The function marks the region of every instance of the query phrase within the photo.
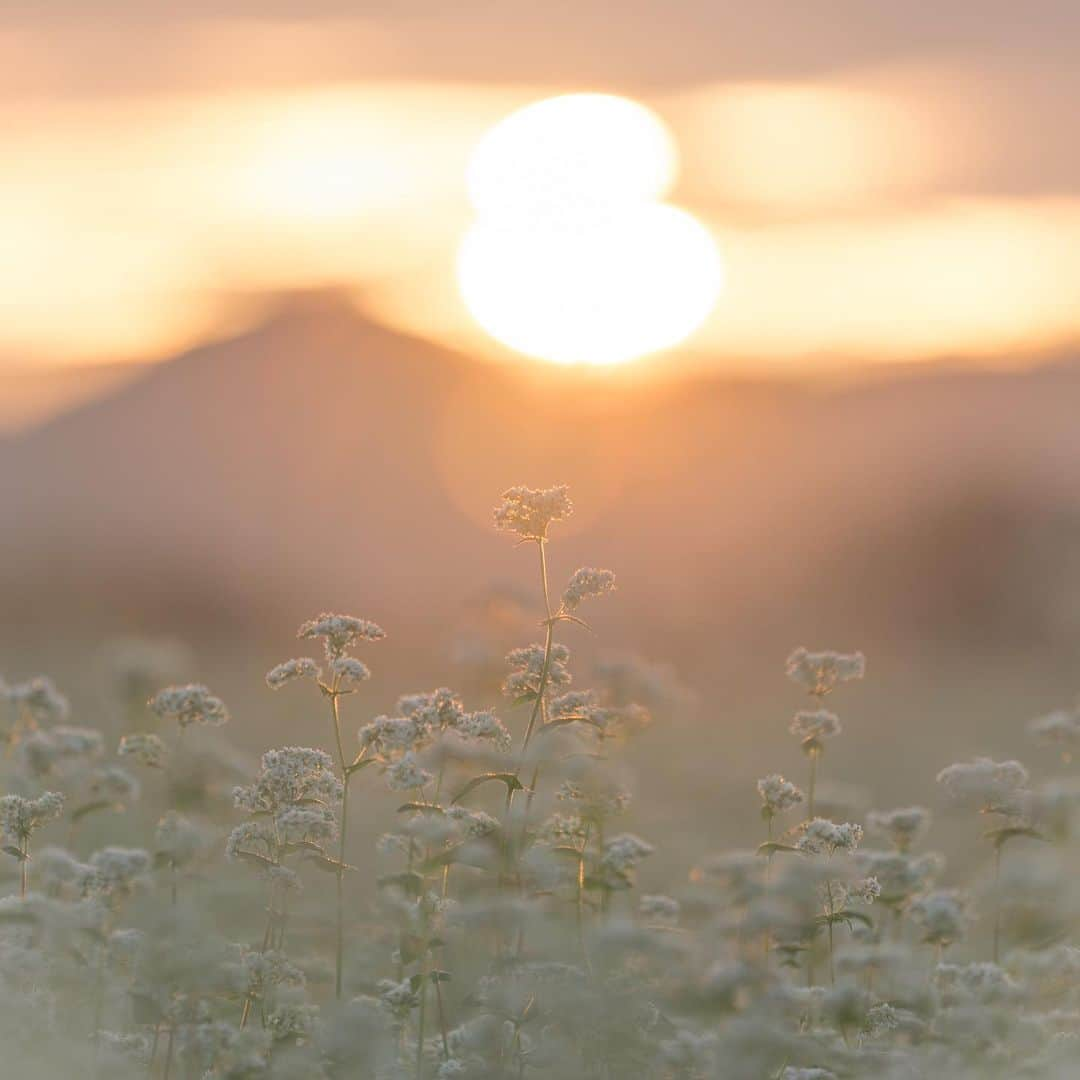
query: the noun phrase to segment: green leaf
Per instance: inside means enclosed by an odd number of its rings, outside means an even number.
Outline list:
[[[474,778],[468,782],[452,801],[452,804],[456,804],[468,794],[480,785],[490,782],[500,782],[506,785],[508,791],[524,790],[524,786],[515,774],[505,772],[501,773],[487,773]]]
[[[336,873],[343,872],[347,870],[358,870],[355,866],[341,862],[324,854],[309,853],[304,856],[304,861],[313,865],[317,868],[332,873]]]
[[[440,970],[432,970],[429,975],[431,981],[438,983],[451,981],[451,974],[448,972]]]
[[[73,810],[70,815],[71,821],[76,822],[92,813],[112,808],[114,804],[109,800],[96,800],[85,804]]]
[[[521,695],[512,702],[510,707],[514,707],[536,701],[537,696],[536,692],[531,691]]]
[[[398,813],[412,812],[425,813],[439,815],[445,815],[446,811],[442,806],[434,803],[412,802],[408,802],[397,808]]]
[[[30,856],[24,853],[21,849],[14,845],[4,845],[0,850],[20,861],[28,861]]]
[[[770,855],[777,852],[788,852],[802,854],[802,851],[798,847],[773,841],[761,844],[757,849],[757,854],[762,855]]]
[[[359,771],[369,765],[375,763],[376,758],[362,757],[358,756],[352,763],[345,768],[345,775],[348,777]]]
[[[594,727],[599,730],[603,730],[604,725],[595,719],[581,715],[568,715],[550,720],[540,728],[540,734],[574,723],[583,723]]]
[[[1010,839],[1017,837],[1025,837],[1042,841],[1046,839],[1039,831],[1031,827],[1019,826],[1004,826],[987,832],[985,836],[999,849]]]

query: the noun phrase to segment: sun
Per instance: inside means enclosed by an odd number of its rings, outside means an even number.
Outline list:
[[[469,312],[492,337],[520,353],[564,364],[615,364],[676,345],[697,329],[712,310],[723,284],[722,262],[710,232],[690,214],[663,201],[677,174],[676,148],[662,121],[644,106],[625,98],[599,94],[573,94],[539,101],[510,114],[483,137],[472,155],[467,180],[476,219],[461,242],[457,267],[459,288]]]

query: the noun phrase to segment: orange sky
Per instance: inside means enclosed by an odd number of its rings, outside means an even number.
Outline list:
[[[504,356],[464,311],[453,276],[455,252],[471,217],[464,180],[469,154],[485,129],[522,103],[563,91],[598,88],[631,95],[661,115],[677,141],[682,174],[670,198],[709,225],[725,259],[727,288],[709,319],[683,350],[727,367],[970,356],[998,360],[1070,343],[1080,335],[1080,164],[1071,137],[1075,79],[1061,41],[1078,29],[1072,6],[1050,2],[1025,10],[991,0],[956,2],[947,12],[892,14],[850,3],[764,5],[753,23],[734,4],[609,5],[590,0],[538,27],[525,6],[466,3],[450,17],[444,7],[422,2],[367,6],[359,17],[346,4],[194,4],[172,17],[116,0],[76,5],[16,3],[0,37],[0,122],[6,137],[0,180],[0,365],[146,358],[169,353],[252,314],[252,298],[277,290],[345,283],[385,322],[475,351]],[[569,39],[603,25],[612,31],[586,49]]]

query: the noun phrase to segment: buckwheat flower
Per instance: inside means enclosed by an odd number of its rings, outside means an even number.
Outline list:
[[[943,786],[955,806],[987,813],[1017,815],[1022,807],[1022,790],[1028,782],[1028,772],[1018,761],[1010,760],[998,763],[988,758],[977,758],[969,763],[959,763],[948,766],[937,775],[937,782]]]
[[[26,712],[38,724],[56,723],[66,719],[69,713],[69,703],[48,677],[39,676],[25,682],[11,685],[6,688],[6,695],[13,706]]]
[[[446,816],[449,821],[453,822],[466,837],[472,839],[477,839],[494,834],[501,828],[499,821],[486,812],[461,806],[454,805],[446,808]]]
[[[934,973],[934,980],[950,1004],[958,1000],[974,1001],[985,1004],[1018,1000],[1022,995],[1022,988],[1008,973],[996,964],[987,962],[973,962],[964,964],[938,963]]]
[[[787,810],[804,801],[804,794],[796,785],[786,780],[781,774],[771,774],[757,781],[757,790],[764,803],[762,812],[768,816],[773,816]]]
[[[151,861],[149,853],[142,849],[133,849],[111,846],[94,853],[88,861],[96,874],[90,889],[95,895],[113,897],[129,892],[138,885],[150,869]]]
[[[351,656],[342,656],[334,660],[330,665],[331,671],[341,685],[355,685],[367,680],[371,677],[370,669],[361,661]]]
[[[302,639],[323,639],[327,660],[331,662],[341,657],[359,642],[375,642],[385,638],[385,633],[375,622],[346,615],[324,613],[302,624],[298,632],[298,637]]]
[[[399,761],[389,767],[386,772],[387,781],[390,789],[400,791],[421,788],[434,779],[434,775],[419,765],[412,751],[407,751]]]
[[[470,713],[464,713],[456,717],[451,729],[464,738],[474,740],[487,741],[504,750],[509,749],[512,740],[509,732],[491,709]]]
[[[46,824],[59,818],[62,813],[64,804],[64,796],[57,792],[46,792],[34,800],[15,795],[6,795],[0,799],[0,830],[7,841],[25,841],[37,829]]]
[[[1072,752],[1080,742],[1080,716],[1076,711],[1058,710],[1030,721],[1028,725],[1028,732],[1040,743],[1056,748],[1068,761]]]
[[[827,710],[821,709],[812,711],[801,711],[796,714],[789,728],[790,732],[798,737],[805,743],[818,743],[822,740],[834,737],[843,731],[838,717]]]
[[[863,678],[865,673],[865,659],[862,653],[843,654],[830,651],[812,652],[800,647],[789,656],[786,663],[786,673],[789,678],[806,686],[811,694],[821,697],[829,693],[841,682]]]
[[[882,1002],[871,1007],[867,1012],[864,1024],[864,1030],[872,1039],[900,1028],[900,1017],[896,1009],[887,1003]]]
[[[276,852],[277,844],[272,825],[262,820],[242,822],[231,830],[226,842],[225,855],[229,861],[239,860],[248,852],[265,859],[271,859]]]
[[[947,946],[963,939],[971,918],[967,897],[955,890],[937,890],[916,898],[910,906],[909,911],[916,925],[921,929],[924,942]]]
[[[207,726],[221,726],[229,720],[229,714],[223,702],[211,693],[206,686],[199,684],[189,684],[182,686],[173,686],[162,690],[150,701],[150,708],[162,718],[176,720],[182,729],[196,723]]]
[[[67,773],[85,766],[100,757],[103,752],[103,737],[96,729],[62,726],[47,730],[43,729],[32,732],[19,745],[19,755],[25,768],[39,780],[52,773]]]
[[[322,673],[317,663],[311,658],[304,657],[291,659],[277,665],[266,674],[266,681],[269,687],[275,690],[294,680],[301,679],[310,679],[317,682],[321,677]]]
[[[412,1009],[418,1004],[417,992],[411,980],[396,982],[389,980],[382,980],[377,985],[380,1002],[396,1017],[400,1019],[407,1018]]]
[[[665,925],[674,925],[678,923],[680,912],[680,906],[678,901],[666,895],[652,894],[647,894],[642,896],[639,902],[639,913],[642,918],[648,921]]]
[[[533,644],[526,647],[516,648],[507,655],[506,661],[512,672],[504,682],[502,689],[504,695],[511,698],[534,697],[538,692],[543,669],[545,650],[543,645]],[[571,679],[567,666],[570,656],[569,648],[556,643],[551,649],[548,666],[546,688],[550,690],[558,689],[569,684]]]
[[[653,853],[655,849],[652,845],[629,832],[615,836],[606,842],[598,866],[598,870],[607,888],[627,889],[633,886],[633,873],[639,861]]]
[[[119,806],[133,802],[139,798],[141,786],[138,780],[124,769],[114,765],[106,765],[95,770],[90,780],[89,789],[92,795],[96,798],[114,805]]]
[[[888,836],[898,851],[906,851],[929,830],[931,819],[930,811],[922,807],[914,806],[885,811],[871,810],[867,816],[867,829],[882,835]]]
[[[860,870],[876,879],[881,887],[880,897],[883,903],[894,905],[902,905],[915,895],[926,890],[940,875],[944,867],[944,858],[935,853],[914,856],[902,851],[877,851],[863,848],[856,855],[856,864]]]
[[[811,854],[823,854],[832,855],[838,852],[851,853],[855,851],[862,837],[863,831],[859,825],[850,823],[838,824],[823,818],[816,818],[802,825],[802,834],[799,838],[796,846],[802,851]]]
[[[871,876],[841,883],[841,893],[845,905],[850,899],[865,904],[871,904],[882,895],[882,886],[876,877]]]
[[[65,849],[49,846],[37,853],[34,858],[36,878],[38,885],[45,894],[51,896],[65,895],[69,900],[81,897],[84,883],[93,870],[90,866],[81,862]]]
[[[332,812],[325,808],[315,807],[290,807],[276,814],[275,821],[279,836],[284,843],[313,843],[321,845],[335,838],[338,832],[337,822]]]
[[[158,735],[147,733],[133,733],[122,737],[118,749],[118,755],[133,757],[140,764],[148,767],[159,768],[163,767],[167,753],[165,744]]]
[[[170,810],[160,820],[155,831],[154,851],[156,855],[165,859],[174,866],[184,866],[193,860],[204,848],[205,840],[203,832],[187,818],[174,810]]]
[[[574,612],[584,599],[597,598],[615,589],[615,576],[611,570],[582,567],[573,573],[563,594],[561,603],[562,609],[568,612]]]
[[[533,489],[523,486],[512,487],[503,493],[501,503],[494,509],[494,523],[497,530],[515,532],[524,539],[543,540],[551,523],[564,520],[570,516],[573,509],[566,485],[559,485],[545,489]]]
[[[413,717],[396,717],[380,716],[358,730],[358,739],[361,745],[386,760],[408,751],[417,749],[429,740],[430,734],[425,724]]]

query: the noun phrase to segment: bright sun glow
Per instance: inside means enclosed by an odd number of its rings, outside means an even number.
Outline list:
[[[561,363],[614,364],[675,345],[695,330],[712,310],[724,279],[719,255],[710,233],[688,213],[661,202],[677,174],[675,147],[665,127],[653,113],[626,98],[581,93],[544,100],[517,111],[495,126],[476,147],[469,169],[469,192],[478,217],[460,245],[458,283],[469,312],[492,337],[521,353]]]

